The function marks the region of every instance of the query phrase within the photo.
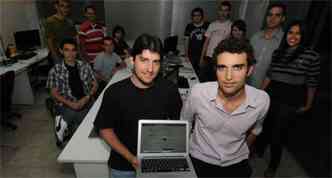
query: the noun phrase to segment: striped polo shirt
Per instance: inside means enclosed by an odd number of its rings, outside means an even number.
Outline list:
[[[308,87],[315,88],[318,86],[320,71],[320,65],[319,54],[312,50],[308,49],[304,49],[294,60],[288,61],[284,59],[292,55],[292,52],[283,51],[284,55],[281,57],[277,57],[277,50],[273,53],[272,57],[272,61],[267,74],[267,77],[272,80],[288,84],[295,85],[305,85]]]
[[[100,23],[98,23],[94,24],[89,21],[85,21],[80,25],[79,32],[79,37],[81,45],[82,46],[84,47],[84,51],[89,59],[88,59],[90,63],[94,63],[95,59],[96,56],[100,53],[104,51],[103,46],[103,39],[106,35],[106,29],[104,25]]]

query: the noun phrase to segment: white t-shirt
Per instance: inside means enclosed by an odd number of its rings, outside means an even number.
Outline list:
[[[210,24],[206,32],[205,31],[205,36],[210,39],[207,50],[206,56],[212,57],[215,48],[219,43],[220,42],[225,39],[230,35],[232,22],[229,20],[222,22],[221,22],[218,20],[217,20]]]

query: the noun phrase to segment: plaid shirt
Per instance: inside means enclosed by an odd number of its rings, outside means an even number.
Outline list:
[[[50,70],[46,86],[47,89],[57,88],[60,95],[71,101],[77,101],[78,99],[73,96],[72,93],[69,83],[69,72],[66,67],[64,63],[65,62],[61,62],[63,63],[57,64]],[[96,80],[94,74],[94,73],[89,64],[85,63],[81,61],[77,61],[76,64],[78,68],[80,77],[83,83],[83,86],[84,92],[87,96],[89,94],[92,88],[92,82]]]

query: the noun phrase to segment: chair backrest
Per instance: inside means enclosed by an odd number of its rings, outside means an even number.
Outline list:
[[[1,106],[1,113],[8,112],[11,110],[12,101],[12,97],[14,88],[15,78],[15,72],[13,71],[9,71],[1,75],[0,76],[0,88]]]

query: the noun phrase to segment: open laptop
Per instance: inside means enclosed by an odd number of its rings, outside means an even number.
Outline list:
[[[137,152],[137,156],[140,166],[137,172],[137,178],[158,178],[162,177],[173,178],[193,178],[197,177],[194,170],[192,163],[189,157],[188,142],[189,144],[189,126],[187,121],[177,120],[139,120]]]

